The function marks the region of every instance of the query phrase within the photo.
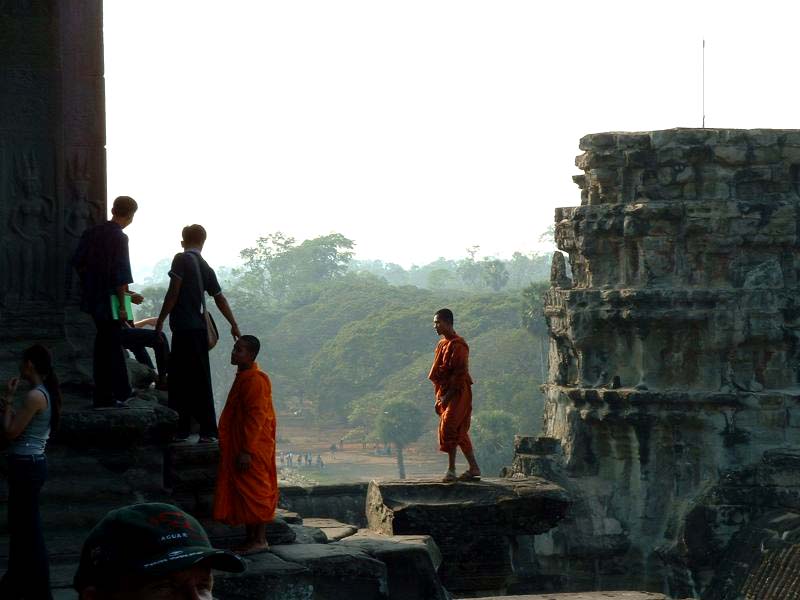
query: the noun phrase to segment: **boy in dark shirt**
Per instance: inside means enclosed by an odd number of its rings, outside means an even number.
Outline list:
[[[124,352],[121,339],[121,331],[129,317],[125,310],[125,296],[130,294],[133,304],[140,304],[143,300],[142,295],[128,291],[128,284],[132,282],[127,236],[122,230],[132,222],[138,206],[133,198],[121,196],[115,199],[112,209],[112,219],[89,229],[81,236],[72,264],[78,273],[81,284],[81,310],[91,315],[95,323],[97,331],[95,339],[93,358],[93,371],[94,385],[93,402],[95,408],[122,407],[131,394]],[[111,295],[116,295],[120,306],[118,320],[113,317],[111,307]]]
[[[235,341],[240,337],[239,329],[229,305],[221,290],[215,272],[200,255],[206,239],[206,231],[202,226],[195,224],[183,228],[181,243],[185,251],[175,255],[169,274],[170,282],[156,325],[156,331],[162,331],[165,318],[169,315],[172,334],[172,348],[170,356],[168,385],[170,406],[179,413],[179,420],[175,441],[183,441],[189,436],[191,417],[196,419],[200,427],[200,442],[217,441],[217,429],[208,352],[208,336],[204,311],[204,294],[208,293],[231,326],[231,333]]]

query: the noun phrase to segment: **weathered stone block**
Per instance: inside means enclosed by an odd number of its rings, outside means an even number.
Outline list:
[[[549,455],[560,453],[560,440],[541,436],[526,436],[516,435],[514,439],[514,454]]]
[[[443,559],[440,575],[446,588],[450,590],[503,590],[512,574],[509,540],[511,536],[544,532],[551,528],[563,518],[570,501],[561,487],[538,478],[514,480],[485,479],[479,482],[449,484],[427,481],[371,482],[367,502],[367,519],[371,530],[388,535],[407,534],[426,534],[432,536],[441,550]]]
[[[301,565],[283,560],[273,553],[266,553],[246,558],[247,570],[241,574],[214,572],[214,596],[222,600],[312,600],[318,597],[314,592],[313,577],[310,571]]]
[[[336,544],[294,544],[282,546],[273,546],[270,551],[284,561],[301,566],[310,572],[313,585],[313,598],[321,600],[337,600],[344,597],[355,600],[382,600],[388,598],[387,566],[358,549]]]
[[[291,510],[309,518],[319,517],[324,518],[330,518],[359,527],[366,527],[366,519],[364,510],[368,483],[351,483],[350,484],[322,485],[310,487],[292,486],[282,486],[278,504],[283,508]]]
[[[357,527],[336,521],[335,519],[315,518],[306,518],[303,522],[306,527],[319,528],[325,535],[328,542],[338,541],[353,535],[358,531]]]
[[[438,578],[435,565],[427,545],[418,541],[410,541],[408,536],[393,536],[361,535],[348,537],[337,544],[358,548],[386,565],[388,581],[389,600],[444,600],[448,597]]]

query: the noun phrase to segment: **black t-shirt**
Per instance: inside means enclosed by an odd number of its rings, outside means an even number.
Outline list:
[[[180,331],[205,329],[206,325],[202,310],[202,296],[201,285],[198,281],[198,266],[202,279],[202,289],[212,297],[222,292],[214,271],[196,250],[191,250],[175,255],[168,276],[180,279],[182,282],[177,302],[170,314],[170,327],[172,331]]]
[[[111,221],[107,221],[91,228],[84,232],[79,242],[72,262],[79,275],[82,289],[81,309],[98,319],[108,320],[112,318],[111,312],[110,297],[119,286],[133,282],[129,258],[128,239],[121,226]]]

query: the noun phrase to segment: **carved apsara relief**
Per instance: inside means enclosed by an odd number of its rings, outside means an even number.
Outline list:
[[[2,283],[8,297],[16,298],[19,302],[52,296],[52,291],[47,287],[50,280],[50,262],[48,256],[51,241],[51,225],[54,220],[54,199],[42,192],[42,176],[39,165],[33,150],[16,158],[13,182],[12,202],[7,213],[7,230],[10,234],[4,252],[6,257]]]

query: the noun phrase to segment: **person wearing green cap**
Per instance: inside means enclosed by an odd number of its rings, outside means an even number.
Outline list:
[[[243,572],[246,566],[241,558],[229,551],[213,548],[204,529],[195,518],[173,505],[162,503],[143,503],[124,507],[110,511],[92,530],[83,545],[79,566],[73,582],[81,600],[212,600],[213,580],[212,569],[230,572]]]

